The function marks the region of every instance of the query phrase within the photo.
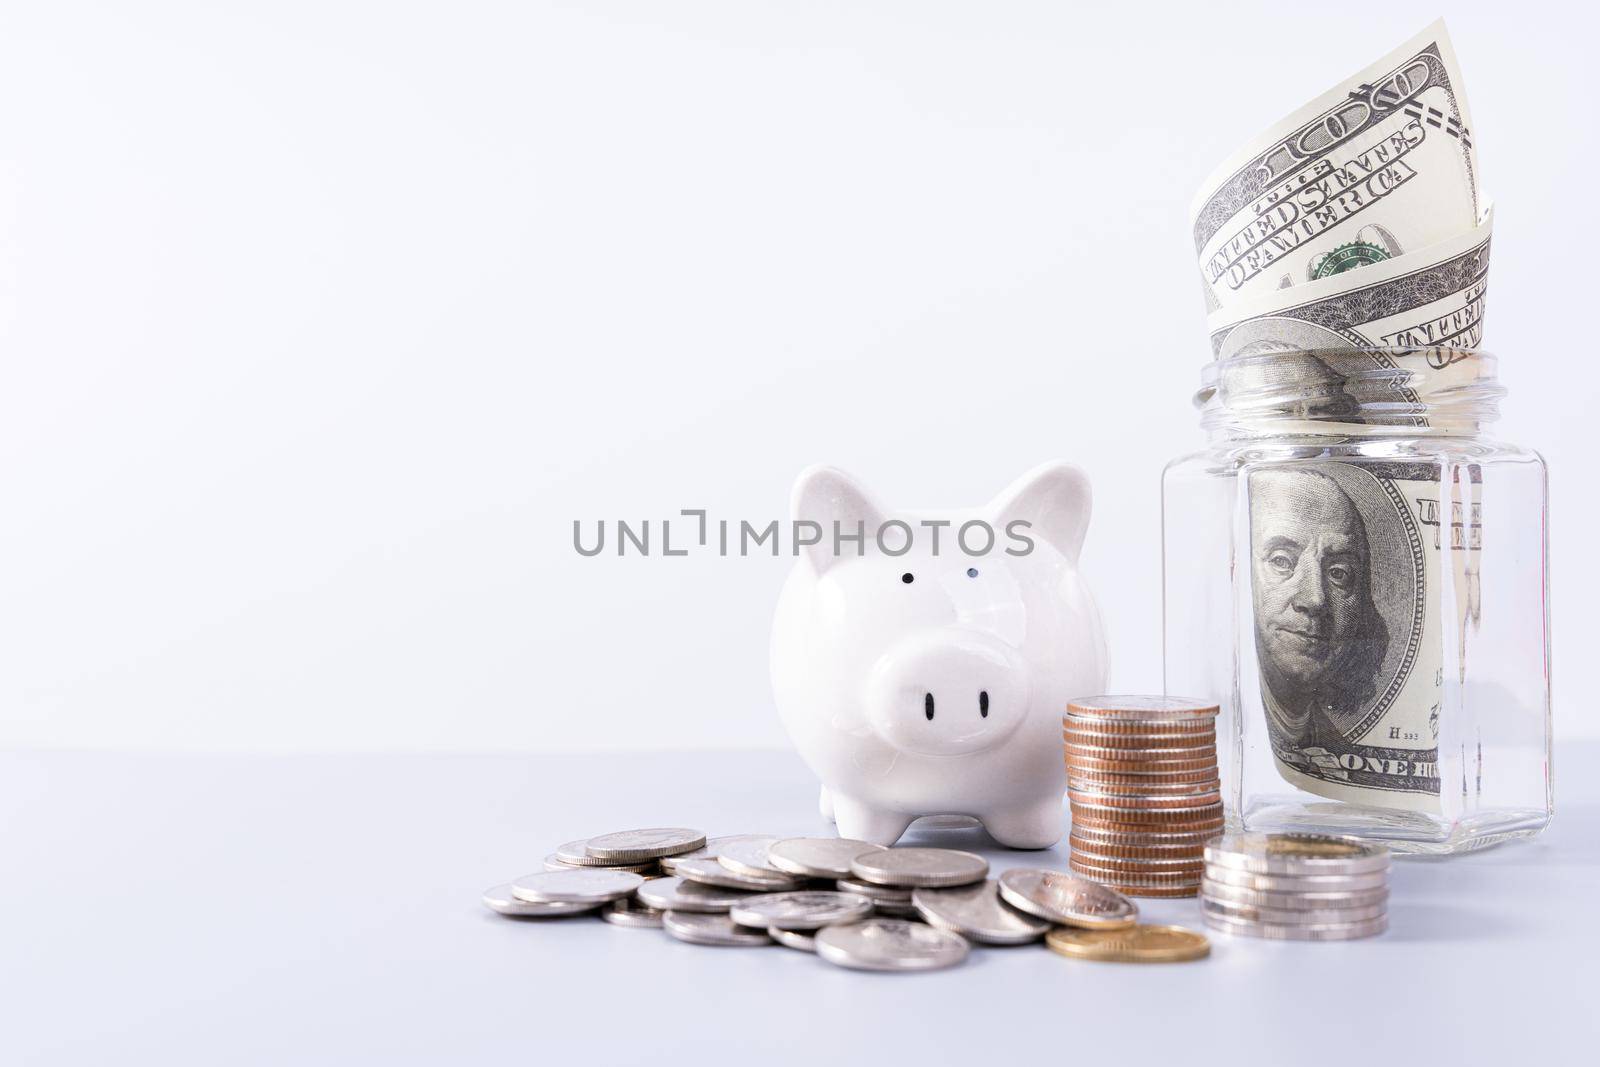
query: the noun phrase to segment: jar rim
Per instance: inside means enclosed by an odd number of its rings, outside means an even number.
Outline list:
[[[1505,391],[1497,381],[1497,357],[1483,350],[1430,347],[1297,348],[1237,355],[1205,365],[1194,400],[1206,429],[1229,436],[1291,433],[1377,435],[1401,431],[1427,433],[1472,433],[1498,414],[1498,401]]]

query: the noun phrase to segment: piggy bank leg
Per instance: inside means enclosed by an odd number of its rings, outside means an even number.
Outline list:
[[[1006,847],[1020,849],[1043,849],[1057,844],[1062,837],[1063,815],[1061,800],[1057,795],[1025,807],[1014,807],[981,815],[981,820],[990,836]]]
[[[885,846],[892,845],[902,836],[913,820],[911,816],[867,805],[848,797],[833,794],[832,803],[839,837],[859,840]]]
[[[822,817],[829,822],[835,822],[834,804],[830,793],[826,786],[822,786],[820,790],[819,803],[819,810]]]

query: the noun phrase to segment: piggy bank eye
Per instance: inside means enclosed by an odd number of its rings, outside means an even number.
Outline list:
[[[975,568],[968,567],[966,573],[969,578],[976,578],[980,572]]]
[[[914,580],[914,576],[911,572],[906,572],[901,575],[901,581],[906,584],[911,584]]]

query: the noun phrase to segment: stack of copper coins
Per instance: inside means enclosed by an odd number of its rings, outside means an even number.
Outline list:
[[[1204,870],[1204,844],[1224,830],[1216,745],[1216,705],[1170,697],[1142,696],[1097,696],[1070,701],[1062,723],[1072,818],[1070,867],[1076,872],[1131,896],[1180,897],[1197,895]]]

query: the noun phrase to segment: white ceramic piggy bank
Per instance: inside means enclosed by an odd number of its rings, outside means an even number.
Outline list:
[[[796,482],[792,506],[797,531],[815,522],[820,542],[804,548],[779,600],[771,643],[771,665],[778,710],[799,752],[823,782],[821,807],[842,836],[891,845],[919,815],[956,813],[977,817],[996,841],[1015,848],[1047,848],[1061,839],[1065,780],[1060,720],[1068,698],[1104,690],[1107,655],[1098,610],[1077,568],[1091,508],[1089,481],[1077,467],[1054,462],[1026,474],[982,509],[937,514],[885,511],[845,473],[826,467],[809,468]],[[862,542],[833,543],[834,523],[847,536],[864,531]],[[985,529],[994,531],[994,545],[986,547]]]

